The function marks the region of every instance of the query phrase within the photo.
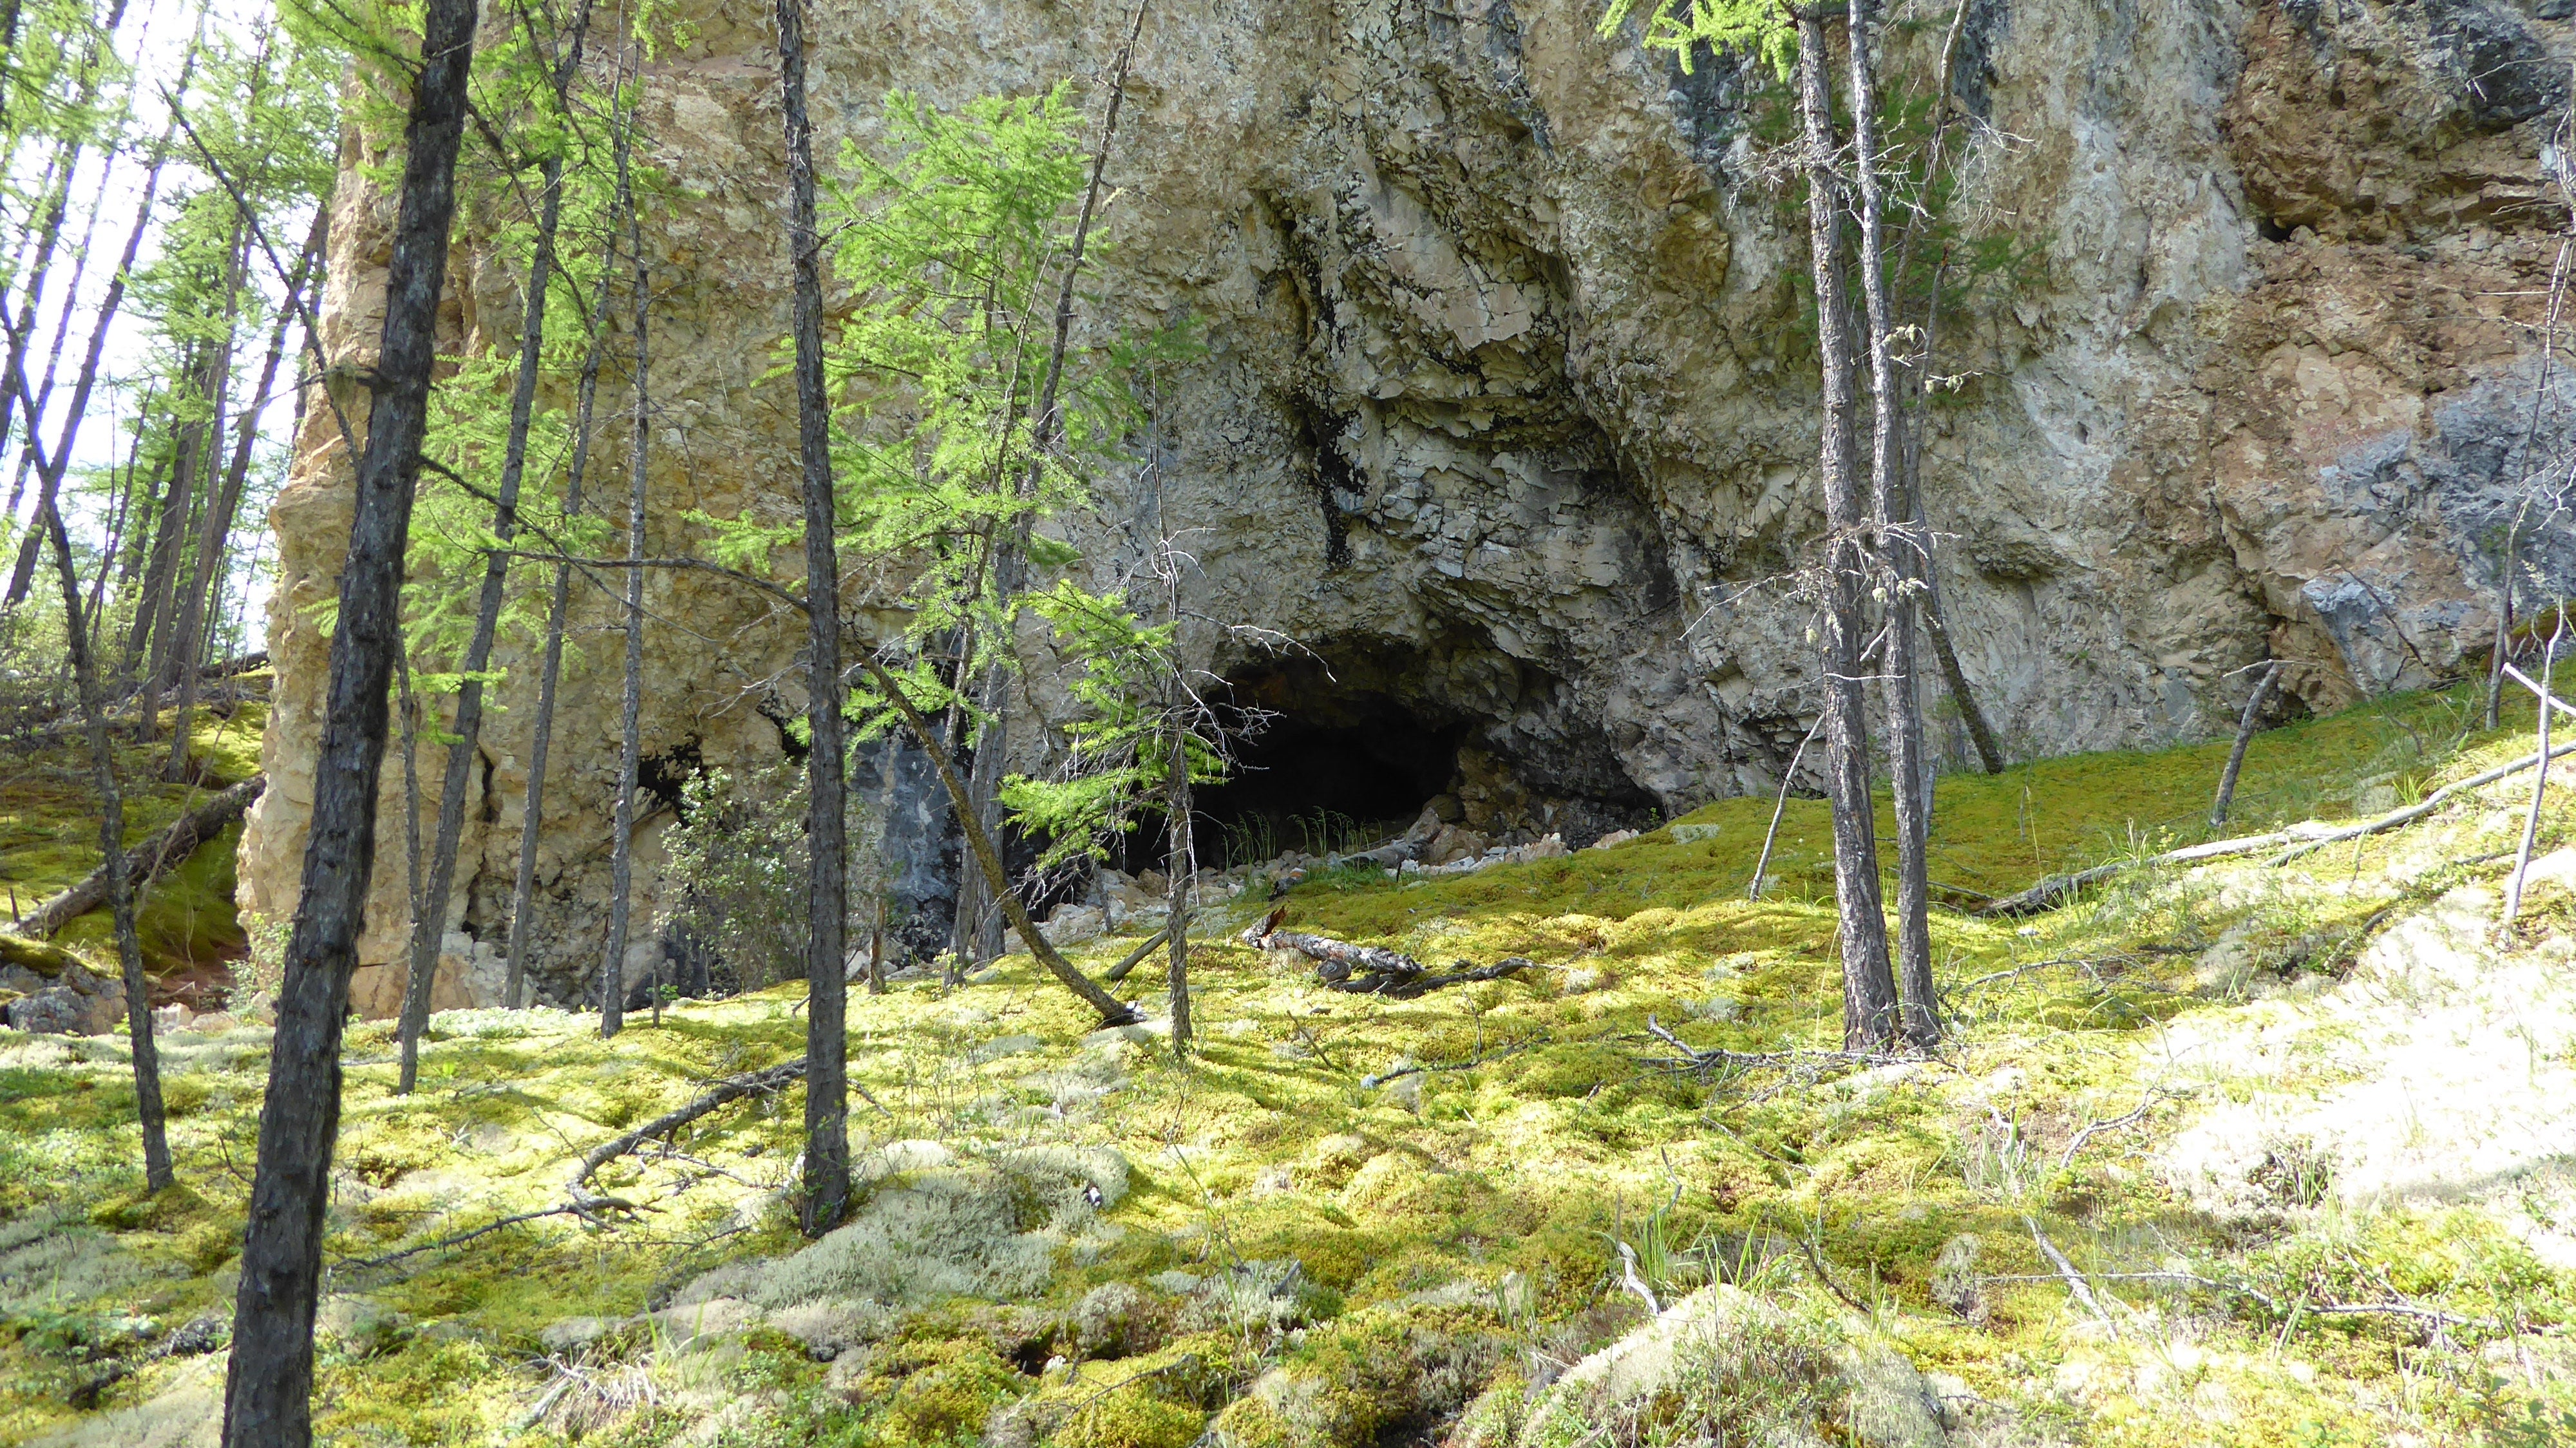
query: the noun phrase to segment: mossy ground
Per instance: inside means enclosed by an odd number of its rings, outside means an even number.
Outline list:
[[[480,1012],[437,1017],[418,1095],[397,1100],[387,1028],[352,1029],[331,1241],[332,1287],[401,1314],[399,1328],[325,1343],[318,1423],[333,1443],[962,1443],[1012,1400],[1061,1448],[1185,1448],[1213,1423],[1233,1443],[1403,1443],[1439,1435],[1423,1382],[1482,1383],[1593,1349],[1638,1322],[1612,1243],[1624,1240],[1667,1298],[1713,1277],[1832,1314],[1846,1298],[1945,1389],[2007,1410],[2023,1440],[2135,1444],[2576,1442],[2551,1363],[2576,1282],[2494,1214],[2466,1203],[2328,1207],[2289,1183],[2281,1210],[2253,1222],[2198,1213],[2154,1171],[2151,1152],[2194,1108],[2158,1053],[2167,1029],[2348,964],[2367,929],[2503,862],[2445,863],[2443,824],[2336,848],[2286,872],[2249,861],[2187,875],[2145,873],[2030,923],[1938,914],[1934,935],[1954,1036],[1937,1060],[1853,1072],[1823,1058],[1719,1080],[1672,1066],[1648,1019],[1704,1049],[1796,1051],[1839,1044],[1838,977],[1822,806],[1793,800],[1766,899],[1744,898],[1771,802],[1739,799],[1689,817],[1716,830],[1411,885],[1328,871],[1288,897],[1294,924],[1440,960],[1529,955],[1542,969],[1405,1003],[1321,991],[1300,965],[1232,943],[1257,902],[1238,901],[1196,953],[1197,1058],[1181,1068],[1157,1042],[1083,1046],[1093,1020],[1021,957],[954,994],[923,983],[851,1001],[852,1133],[865,1143],[932,1137],[965,1151],[1054,1141],[1115,1146],[1134,1167],[1131,1193],[1065,1253],[1044,1302],[924,1308],[859,1360],[828,1366],[766,1328],[720,1352],[683,1353],[631,1322],[584,1348],[549,1350],[540,1332],[573,1316],[628,1320],[720,1262],[787,1251],[802,1109],[794,1093],[716,1112],[662,1154],[615,1164],[602,1182],[646,1209],[609,1231],[553,1216],[372,1266],[369,1261],[558,1202],[579,1152],[727,1075],[803,1049],[797,990],[678,1007],[606,1044],[578,1017]],[[227,1308],[266,1058],[257,1033],[174,1039],[166,1059],[184,1196],[139,1198],[130,1089],[115,1042],[9,1037],[0,1056],[0,1441],[24,1441],[152,1400],[197,1367],[150,1349],[172,1325]],[[2198,839],[2224,743],[2151,754],[2086,756],[1941,783],[1935,876],[1960,890],[1998,896],[2056,868]],[[2387,700],[2257,740],[2233,830],[2384,804],[2529,745],[2529,710],[2493,737],[2468,731],[2475,700],[2459,691]],[[993,1314],[1068,1313],[1094,1288],[1294,1259],[1303,1283],[1293,1314],[1260,1303],[1063,1374],[1016,1356]],[[2073,1304],[2041,1237],[2097,1278],[2109,1324]],[[2305,1310],[2338,1301],[2432,1306],[2484,1326]],[[2543,893],[2529,939],[2567,931],[2570,897]],[[1103,940],[1080,958],[1097,971],[1129,944]],[[2572,823],[2562,804],[2543,823],[2548,849]],[[2220,941],[2246,968],[2212,974]],[[2210,1079],[2211,1094],[2281,1086]]]
[[[75,735],[49,741],[45,747],[0,749],[0,892],[23,910],[77,882],[99,867],[96,794],[86,741]],[[268,706],[255,700],[192,712],[190,755],[201,762],[194,783],[163,783],[173,713],[165,713],[163,730],[155,742],[137,744],[124,729],[118,732],[118,770],[125,801],[126,840],[131,844],[164,827],[212,793],[256,773]],[[233,910],[235,825],[152,885],[142,900],[137,921],[148,970],[158,978],[182,972],[211,973],[247,950],[247,940]],[[54,940],[114,969],[112,923],[104,907],[68,923]],[[235,687],[258,687],[265,678],[254,674]]]

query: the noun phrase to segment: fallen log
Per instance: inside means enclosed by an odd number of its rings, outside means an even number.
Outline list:
[[[2082,888],[2135,868],[2190,863],[2290,846],[2267,863],[2278,867],[2332,845],[2392,830],[2429,816],[2456,795],[2491,784],[2540,763],[2537,752],[2438,789],[2420,802],[2355,825],[2327,832],[2285,831],[2210,842],[2140,859],[2119,861],[2047,878],[2020,893],[1989,902],[1969,913],[1981,917],[2015,917],[2043,912]],[[2550,749],[2552,760],[2576,751],[2576,743]]]
[[[229,788],[129,850],[128,859],[137,863],[136,884],[138,889],[184,862],[198,847],[240,819],[265,788],[265,774],[257,774]],[[81,881],[41,903],[9,927],[14,933],[33,939],[46,939],[77,917],[105,903],[107,896],[107,873],[103,865]]]
[[[2135,868],[2184,863],[2257,852],[2301,838],[2285,831],[2211,842],[2140,859],[2119,861],[2046,878],[2020,893],[1987,902],[1969,913],[1979,917],[2016,917],[2046,911],[2082,888]]]
[[[1327,989],[1346,993],[1379,995],[1406,1000],[1457,984],[1498,979],[1535,965],[1526,957],[1511,957],[1482,968],[1461,960],[1453,972],[1433,973],[1411,957],[1381,947],[1353,944],[1328,937],[1276,929],[1286,911],[1274,911],[1242,934],[1242,941],[1257,948],[1291,951],[1316,961],[1317,981]]]
[[[2331,845],[2397,828],[2429,815],[2456,794],[2474,790],[2540,764],[2542,755],[2535,753],[2443,787],[2416,804],[2393,811],[2374,820],[2307,840],[2270,861],[2275,868]],[[2548,758],[2555,759],[2576,751],[2576,743],[2548,750]]]

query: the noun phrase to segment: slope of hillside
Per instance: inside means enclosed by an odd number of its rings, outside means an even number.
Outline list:
[[[1409,884],[1353,867],[1319,871],[1286,898],[1294,926],[1480,965],[1524,954],[1535,968],[1403,1002],[1324,991],[1303,961],[1235,941],[1266,900],[1216,910],[1196,959],[1198,1059],[1178,1068],[1153,1026],[1102,1032],[1021,956],[953,994],[920,980],[852,1004],[853,1125],[870,1185],[849,1227],[813,1247],[793,1236],[797,1088],[726,1107],[604,1169],[587,1217],[564,1210],[580,1155],[731,1075],[794,1057],[804,1032],[795,990],[676,1007],[604,1044],[588,1020],[548,1011],[436,1016],[418,1095],[396,1100],[387,1026],[353,1028],[322,1329],[321,1432],[340,1443],[698,1443],[1105,1448],[1436,1443],[1485,1448],[1734,1441],[1906,1443],[2555,1443],[2574,1435],[2576,989],[2564,984],[2576,907],[2567,800],[2554,790],[2524,919],[2494,927],[2527,773],[2415,826],[2274,865],[2266,855],[2130,874],[2046,917],[1935,922],[1953,1037],[1928,1061],[1843,1060],[1821,812],[1793,801],[1767,898],[1745,899],[1768,803],[1731,801],[1614,848]],[[257,1029],[167,1044],[180,1189],[141,1197],[126,1064],[113,1040],[0,1034],[0,1442],[208,1442],[265,1059]],[[2072,758],[1941,785],[1938,872],[1959,899],[2009,892],[2051,869],[2192,841],[2223,748]],[[2529,748],[2530,722],[2478,737],[2467,692],[2391,698],[2257,741],[2236,828],[2379,810]],[[1100,970],[1135,943],[1110,939],[1080,957]]]

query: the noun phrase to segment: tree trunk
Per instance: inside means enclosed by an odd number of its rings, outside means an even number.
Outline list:
[[[510,915],[505,991],[509,1008],[524,1006],[525,966],[544,793],[564,641],[572,564],[558,562],[553,580],[539,675],[539,690]],[[590,314],[593,332],[578,381],[572,455],[568,468],[564,513],[568,519],[579,515],[583,506],[583,488],[593,433],[596,395],[606,336],[604,322],[611,297],[613,266],[603,265]],[[629,143],[628,123],[612,117],[612,166],[623,167]],[[613,238],[623,221],[623,204],[617,203],[609,217],[608,234]]]
[[[406,129],[402,186],[386,280],[385,319],[370,386],[374,397],[364,453],[358,460],[350,544],[341,577],[324,735],[315,763],[310,824],[294,928],[287,948],[244,1242],[224,1408],[223,1448],[310,1448],[314,1321],[332,1154],[340,1109],[340,1045],[374,855],[376,798],[387,723],[386,689],[397,649],[404,553],[434,363],[438,312],[455,204],[454,176],[477,13],[474,0],[428,0],[423,17],[423,46]]]
[[[2503,923],[2509,928],[2517,920],[2524,895],[2525,882],[2534,849],[2550,771],[2554,666],[2568,624],[2563,606],[2544,649],[2536,701],[2537,725],[2536,771],[2531,801],[2518,844],[2514,869],[2509,879]]]
[[[486,556],[472,635],[460,667],[461,679],[445,765],[423,910],[415,916],[404,1005],[398,1028],[401,1064],[396,1095],[408,1095],[415,1084],[418,1041],[425,1026],[448,903],[453,889],[467,796],[478,760],[484,684],[506,586],[511,543],[518,529],[518,508],[543,347],[545,309],[560,218],[563,159],[559,150],[542,161],[542,197],[526,295],[521,346],[492,528],[499,545]],[[577,69],[589,15],[587,3],[578,10],[567,56],[560,73],[567,79]]]
[[[800,0],[778,0],[776,6],[789,185],[794,337],[809,617],[809,878],[807,1135],[801,1225],[809,1238],[836,1227],[846,1210],[850,1188],[846,1112],[844,935],[846,875],[845,758],[835,505],[830,453],[830,407],[825,382],[815,189],[805,82],[805,43]]]
[[[192,515],[200,500],[213,505],[224,434],[224,414],[233,356],[228,315],[225,333],[205,349],[201,371],[194,381],[195,398],[208,410],[206,418],[185,424],[185,466],[175,470],[171,489],[164,503],[129,650],[130,658],[148,658],[140,678],[137,738],[150,739],[157,733],[159,698],[173,662],[180,587]],[[238,293],[239,273],[228,260],[226,278],[228,314]],[[244,223],[236,218],[234,256],[243,242]]]
[[[890,863],[886,848],[891,832],[898,778],[899,740],[891,735],[883,743],[878,812],[869,826],[875,838],[870,852],[874,863],[872,886],[873,922],[866,982],[868,995],[883,995],[886,989],[885,953],[892,884]]]
[[[45,368],[27,411],[28,446],[22,449],[5,508],[0,508],[0,517],[14,522],[25,484],[34,465],[36,429],[52,396],[62,355],[81,296],[81,285],[115,168],[112,164],[102,164],[98,184],[84,215],[83,229],[49,342]],[[12,355],[20,354],[33,335],[24,333],[24,326],[32,324],[32,315],[22,315],[20,329],[12,332]],[[40,253],[55,243],[56,221],[37,242]],[[40,274],[30,279],[29,307],[31,311],[44,278]],[[14,382],[0,382],[7,387],[6,403],[15,403],[18,391]],[[6,426],[0,426],[0,438],[5,438]],[[98,576],[103,579],[107,570],[102,566]]]
[[[1891,1043],[1896,1027],[1896,993],[1888,953],[1875,843],[1862,663],[1862,604],[1867,563],[1861,538],[1868,519],[1853,456],[1853,377],[1848,308],[1840,249],[1838,192],[1825,26],[1819,13],[1805,10],[1799,14],[1797,76],[1809,188],[1808,206],[1821,366],[1821,475],[1829,529],[1825,565],[1822,655],[1844,993],[1846,1050],[1877,1050]]]
[[[404,805],[404,851],[406,874],[406,902],[409,916],[417,921],[424,913],[424,875],[422,855],[421,802],[417,762],[417,737],[421,721],[420,701],[414,689],[409,665],[407,636],[398,636],[396,657],[401,782]],[[416,1063],[407,1059],[403,1064],[405,1077],[411,1075]],[[409,988],[404,1009],[408,1010]]]
[[[646,530],[650,411],[648,355],[649,270],[641,249],[640,223],[635,213],[629,171],[620,169],[617,179],[619,204],[627,219],[631,246],[631,294],[634,346],[628,547],[625,592],[624,678],[621,707],[621,750],[612,824],[612,895],[609,927],[601,979],[601,1034],[611,1038],[623,1028],[623,962],[630,928],[634,799],[640,762],[640,715],[643,661],[643,560]]]
[[[1928,794],[1930,779],[1919,693],[1916,606],[1925,557],[1924,541],[1912,526],[1913,508],[1905,487],[1900,390],[1891,353],[1893,325],[1887,289],[1883,235],[1884,200],[1878,172],[1871,0],[1849,0],[1847,33],[1859,214],[1859,256],[1872,390],[1873,432],[1871,463],[1875,522],[1887,598],[1884,694],[1889,723],[1893,801],[1899,848],[1897,980],[1902,992],[1902,1034],[1917,1048],[1936,1044],[1941,1034],[1933,977],[1928,915]]]
[[[2213,832],[2226,824],[2240,771],[2258,722],[2261,709],[2272,693],[2283,671],[2284,665],[2276,660],[2266,670],[2257,683],[2242,713],[2240,724],[2218,787],[2208,825]]]
[[[233,522],[246,481],[261,412],[269,401],[294,314],[293,306],[282,307],[274,324],[251,404],[238,420],[232,460],[212,501],[197,542],[197,567],[182,599],[173,661],[176,725],[165,780],[184,783],[187,765],[188,721],[195,703],[198,664],[203,655],[206,621],[215,607]],[[299,295],[313,263],[327,242],[328,204],[317,206],[315,220],[287,289]]]
[[[1128,1024],[1135,1019],[1133,1011],[1075,968],[1040,932],[1016,894],[1006,888],[1004,867],[991,839],[966,808],[967,792],[935,727],[923,716],[889,673],[873,657],[863,652],[858,659],[928,754],[960,818],[967,837],[967,845],[1010,924],[1046,970],[1100,1015],[1104,1025]]]
[[[98,566],[91,579],[89,598],[89,647],[95,654],[102,642],[101,616],[109,579],[116,569],[112,566],[123,554],[125,534],[130,521],[141,513],[135,506],[137,478],[146,441],[139,428],[138,435],[128,449],[122,479],[117,483]],[[137,416],[151,416],[157,386],[148,385]]]
[[[43,202],[45,220],[39,226],[34,256],[25,270],[26,283],[19,319],[12,328],[5,376],[0,376],[0,444],[6,444],[21,399],[27,346],[32,340],[35,314],[67,211],[69,191],[84,147],[80,138],[61,139],[51,160],[52,183]],[[69,109],[75,116],[90,109],[110,67],[101,61],[112,58],[112,42],[126,9],[125,0],[114,0],[104,25],[83,55],[77,95]],[[30,402],[23,419],[31,439],[41,426],[41,412]],[[24,599],[26,585],[14,583],[6,603],[11,607]],[[179,86],[183,91],[194,59],[193,43]],[[29,529],[30,542],[41,541],[42,528]],[[10,517],[14,519],[17,498],[10,499]],[[68,292],[77,295],[77,282]]]
[[[1943,673],[1945,686],[1961,714],[1985,774],[2000,775],[2008,764],[1990,724],[1976,700],[1965,677],[1940,608],[1937,584],[1932,569],[1927,566],[1925,573],[1927,607],[1924,616],[1936,660]]]
[[[155,161],[147,169],[134,224],[99,309],[57,442],[39,474],[37,509],[39,517],[52,510],[93,391],[109,333],[123,298],[126,282],[151,219],[170,134],[165,130],[161,145],[154,150]],[[0,595],[0,613],[15,607],[27,597],[42,540],[42,530],[30,530],[19,552],[5,595]],[[9,381],[10,393],[33,414],[23,368]],[[30,415],[28,425],[31,435],[42,420]],[[183,64],[181,87],[190,69]]]
[[[1113,61],[1113,78],[1102,129],[1053,313],[1050,352],[1032,421],[1029,464],[1018,494],[1030,507],[1007,527],[996,530],[992,577],[999,621],[994,647],[1005,654],[1016,650],[1014,599],[1024,586],[1027,550],[1048,451],[1061,428],[1059,397],[1078,281],[1104,180],[1106,159],[1115,137],[1127,75],[1145,11],[1140,0],[1127,37]],[[1004,667],[996,662],[985,672],[980,702],[992,715],[974,752],[968,803],[986,834],[1000,837],[999,789],[1008,753],[1009,692]],[[1001,953],[1001,912],[987,911],[977,899],[971,935],[963,920],[957,933],[960,960],[981,963]],[[1006,881],[991,884],[998,893],[1010,889]],[[961,912],[972,892],[960,890]]]
[[[1186,728],[1177,706],[1174,715],[1166,803],[1171,850],[1166,872],[1170,885],[1166,932],[1169,946],[1168,988],[1172,1048],[1176,1061],[1187,1062],[1192,1031],[1187,963],[1187,934],[1189,918],[1189,892],[1196,869],[1192,828],[1194,804],[1189,774]]]
[[[164,1106],[151,1016],[150,985],[141,961],[134,893],[123,843],[124,821],[122,798],[95,662],[88,646],[82,600],[67,533],[58,510],[48,504],[43,511],[39,536],[51,535],[65,612],[65,635],[78,690],[92,762],[93,785],[100,798],[102,864],[124,984],[147,1188],[156,1193],[174,1184],[173,1165],[166,1138]]]

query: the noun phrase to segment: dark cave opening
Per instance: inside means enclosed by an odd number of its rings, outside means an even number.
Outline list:
[[[1257,863],[1293,851],[1320,854],[1375,845],[1411,826],[1428,803],[1454,786],[1466,724],[1425,717],[1367,679],[1338,680],[1320,665],[1308,662],[1238,671],[1228,677],[1223,707],[1229,718],[1233,770],[1224,783],[1201,786],[1194,796],[1194,847],[1202,868]],[[1160,811],[1145,811],[1110,863],[1132,872],[1167,867],[1168,833]]]
[[[1252,733],[1236,742],[1233,777],[1197,793],[1198,854],[1209,864],[1232,865],[1266,859],[1292,849],[1315,853],[1368,847],[1408,827],[1453,780],[1463,727],[1431,725],[1382,694],[1360,693],[1322,700],[1325,707],[1277,709]]]

